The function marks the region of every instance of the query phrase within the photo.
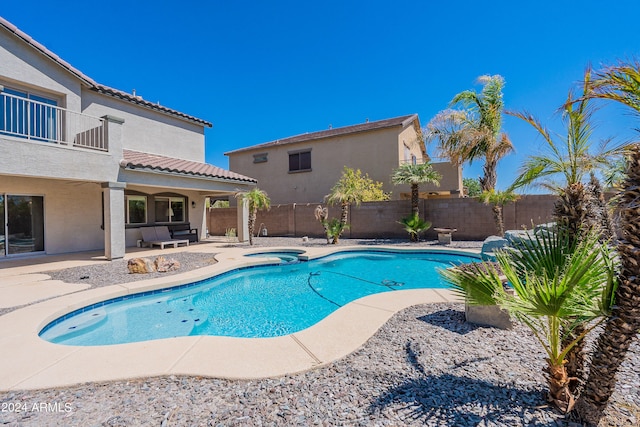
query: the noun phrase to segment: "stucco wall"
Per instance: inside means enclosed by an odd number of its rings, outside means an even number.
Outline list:
[[[359,169],[364,173],[368,173],[373,180],[383,182],[384,191],[392,193],[392,198],[399,198],[400,187],[393,186],[390,179],[391,174],[403,158],[403,144],[399,136],[401,128],[388,128],[379,130],[298,143],[246,151],[229,155],[230,169],[235,172],[256,178],[259,187],[267,192],[273,203],[320,203],[340,177],[344,166]],[[289,173],[288,151],[302,150],[311,148],[311,171],[305,172]],[[268,161],[263,163],[253,163],[253,154],[268,153]],[[408,143],[416,132],[411,124],[402,134]],[[421,158],[420,150],[415,148],[418,158]]]
[[[391,174],[405,159],[410,161],[412,153],[420,161],[423,157],[416,128],[411,124],[404,128],[394,127],[279,146],[272,146],[265,149],[258,148],[241,152],[228,154],[230,169],[234,171],[257,179],[259,187],[267,192],[273,203],[321,203],[340,177],[344,166],[360,170],[372,179],[383,183],[383,190],[391,194],[391,200],[398,200],[410,192],[410,185],[392,185]],[[447,163],[434,165],[443,176],[442,185],[438,187],[427,183],[421,187],[421,192],[458,190],[462,186],[461,170]],[[289,173],[289,151],[311,149],[311,171]],[[267,153],[268,162],[254,163],[254,155]],[[405,146],[409,147],[409,155],[405,156]]]
[[[420,208],[421,216],[432,223],[432,228],[423,236],[428,239],[436,239],[435,227],[450,227],[458,230],[453,236],[453,240],[482,240],[497,233],[490,206],[485,205],[473,198],[453,198],[420,200]],[[360,207],[352,207],[350,211],[350,229],[345,232],[344,237],[365,238],[404,238],[408,235],[397,221],[410,213],[410,201],[396,201],[363,203]],[[312,214],[317,204],[287,204],[289,205],[272,206],[271,210],[258,212],[256,228],[263,223],[267,228],[268,234],[274,236],[304,236],[323,237],[323,230]],[[532,224],[542,224],[550,221],[556,197],[551,195],[531,195],[521,197],[518,201],[504,207],[505,229],[513,229],[532,228]],[[235,228],[235,208],[210,209],[208,222],[210,235],[224,235],[225,229],[231,227]],[[330,217],[340,217],[339,207],[329,207]]]
[[[82,112],[94,116],[101,117],[105,115],[112,115],[125,120],[122,129],[122,148],[201,162],[205,161],[204,127],[194,124],[124,101],[89,90],[82,89]]]
[[[186,220],[193,229],[197,229],[200,239],[204,238],[206,234],[207,224],[205,201],[206,197],[203,192],[142,186],[140,185],[128,185],[124,193],[135,192],[136,195],[143,195],[147,196],[154,195],[165,195],[170,191],[173,197],[181,196],[185,198],[187,214]],[[143,225],[127,226],[125,232],[126,246],[131,247],[136,245],[138,240],[142,239],[142,235],[139,229]],[[153,209],[153,207],[148,205],[147,210]],[[195,206],[191,203],[195,201]],[[236,211],[234,208],[234,216]]]
[[[0,175],[0,193],[6,193],[16,195],[44,196],[44,213],[45,253],[52,254],[102,249],[104,244],[104,231],[100,228],[102,224],[101,191],[100,185],[96,183],[82,183],[70,181],[16,177],[12,177]]]
[[[77,78],[53,63],[52,61],[4,30],[0,28],[0,84],[12,86],[17,85],[28,88],[59,99],[61,106],[76,111],[80,111],[81,103],[80,98],[81,94],[80,82]]]
[[[196,161],[205,162],[204,127],[125,101],[101,94],[83,87],[79,79],[37,51],[4,30],[0,28],[0,85],[31,91],[40,95],[55,99],[60,107],[97,117],[111,115],[125,120],[122,130],[123,148],[152,153]]]

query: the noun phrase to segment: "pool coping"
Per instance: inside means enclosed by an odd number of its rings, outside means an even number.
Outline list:
[[[241,338],[210,336],[189,336],[115,345],[84,347],[53,344],[38,337],[39,331],[50,322],[67,313],[91,304],[125,295],[182,285],[239,268],[257,265],[272,264],[278,259],[244,256],[256,252],[272,252],[303,249],[306,257],[314,259],[338,252],[358,251],[425,252],[441,252],[479,255],[477,250],[438,248],[409,248],[381,245],[373,248],[358,246],[330,247],[275,247],[250,250],[235,248],[227,249],[216,254],[217,264],[177,275],[97,288],[65,295],[18,309],[0,317],[0,346],[3,350],[0,366],[0,391],[64,387],[87,382],[97,382],[172,375],[182,375],[237,379],[251,379],[272,377],[304,371],[333,362],[357,350],[393,315],[404,308],[418,304],[459,301],[451,291],[446,289],[423,289],[394,291],[371,295],[358,299],[340,308],[313,326],[290,335],[272,338]]]

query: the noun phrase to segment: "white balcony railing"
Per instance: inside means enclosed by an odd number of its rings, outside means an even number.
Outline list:
[[[0,135],[7,135],[36,141],[60,144],[104,151],[108,151],[107,128],[103,119],[75,112],[53,105],[6,93],[0,91]]]

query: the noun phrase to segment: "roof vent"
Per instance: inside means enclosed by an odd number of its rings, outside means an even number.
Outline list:
[[[365,123],[369,123],[369,118],[366,118]]]
[[[332,124],[329,124],[329,127],[327,128],[332,129]]]

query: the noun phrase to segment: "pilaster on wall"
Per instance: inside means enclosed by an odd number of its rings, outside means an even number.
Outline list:
[[[125,226],[123,213],[125,208],[124,197],[124,190],[127,184],[118,182],[104,182],[102,186],[104,205],[104,242],[105,257],[109,260],[123,258],[125,254],[125,248],[126,244],[125,235]]]
[[[237,237],[239,242],[245,242],[249,240],[249,231],[248,226],[249,212],[248,203],[243,202],[239,202],[237,206]]]
[[[109,115],[100,117],[105,120],[107,145],[108,149],[112,156],[116,156],[118,163],[122,157],[123,146],[122,139],[122,126],[124,123],[124,119]]]

